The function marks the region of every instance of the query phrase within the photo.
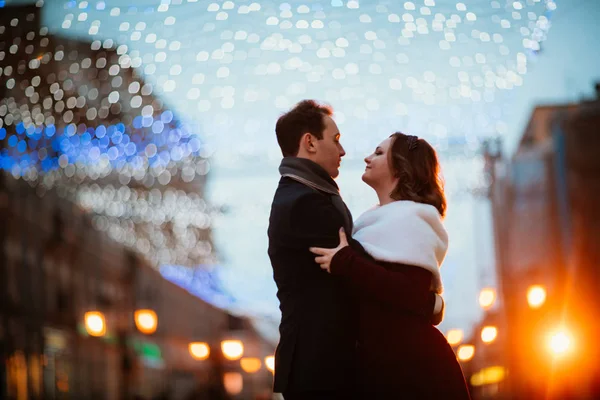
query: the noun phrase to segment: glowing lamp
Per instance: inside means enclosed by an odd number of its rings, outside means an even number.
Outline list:
[[[527,293],[527,300],[530,307],[535,309],[541,307],[545,303],[546,297],[546,290],[544,286],[540,285],[533,285],[528,288]]]
[[[243,388],[243,376],[238,372],[226,372],[223,376],[223,384],[225,389],[228,394],[232,395],[236,395],[242,392]]]
[[[466,345],[462,345],[458,348],[457,355],[459,360],[465,362],[470,360],[474,357],[475,347],[472,345],[468,345],[464,344]]]
[[[197,360],[204,360],[208,358],[210,354],[210,349],[207,343],[201,342],[193,342],[189,344],[189,351],[193,358]]]
[[[275,361],[274,356],[267,356],[265,359],[265,365],[269,371],[274,372],[275,368]]]
[[[479,303],[482,308],[482,309],[486,310],[490,308],[491,308],[495,301],[496,297],[496,293],[495,289],[491,288],[485,288],[481,290],[479,297]]]
[[[260,359],[251,357],[245,357],[240,360],[240,365],[243,370],[248,373],[254,373],[260,370],[261,367],[261,363]]]
[[[553,356],[562,356],[572,351],[573,346],[573,342],[571,334],[567,330],[562,329],[551,333],[548,340],[548,347]]]
[[[446,335],[448,343],[453,346],[458,344],[462,341],[463,337],[463,331],[460,329],[452,329],[448,331]]]
[[[492,343],[497,337],[498,333],[498,329],[494,326],[485,326],[481,331],[481,338],[484,343]]]
[[[237,340],[225,340],[221,342],[221,349],[224,356],[226,358],[229,360],[236,360],[240,359],[243,355],[244,351],[244,347],[241,341]]]
[[[100,312],[96,311],[92,311],[84,313],[84,320],[87,333],[91,336],[100,337],[106,335],[106,323],[104,314]]]
[[[134,318],[137,329],[142,333],[147,335],[152,334],[157,330],[158,319],[155,311],[148,309],[143,309],[139,310],[136,310],[134,314]]]

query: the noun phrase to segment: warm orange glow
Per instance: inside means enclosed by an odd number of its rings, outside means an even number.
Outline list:
[[[461,345],[458,349],[457,353],[459,361],[468,361],[472,359],[474,355],[475,349],[476,348],[472,345],[468,345],[464,344],[466,345]]]
[[[503,381],[506,375],[506,369],[501,366],[490,366],[482,369],[471,376],[470,381],[473,386],[480,386],[494,384]]]
[[[244,348],[242,342],[238,340],[225,340],[221,342],[221,348],[224,356],[229,360],[237,360],[242,357],[244,352]]]
[[[479,303],[481,307],[485,310],[486,310],[492,307],[496,299],[496,293],[495,289],[491,288],[485,288],[481,290],[479,297]]]
[[[528,288],[527,295],[527,299],[528,303],[531,308],[538,308],[542,306],[545,302],[546,298],[546,290],[544,286],[540,285],[533,285]]]
[[[248,358],[242,358],[240,361],[240,365],[243,370],[248,373],[254,373],[260,370],[261,366],[261,361],[257,358],[250,357]]]
[[[484,343],[492,343],[497,337],[498,333],[498,329],[494,326],[486,326],[482,329],[481,334],[481,338]]]
[[[199,360],[204,360],[208,358],[210,354],[210,349],[207,343],[201,342],[193,342],[189,344],[189,351],[193,358]]]
[[[96,311],[92,311],[84,313],[84,320],[87,333],[91,336],[100,337],[106,335],[106,324],[104,314],[100,312]]]
[[[460,344],[463,339],[463,331],[460,329],[452,329],[447,332],[447,333],[446,337],[449,344],[454,346]]]
[[[144,334],[153,334],[157,329],[158,320],[156,312],[152,310],[148,309],[141,309],[135,311],[134,316],[136,326],[139,331]]]
[[[275,368],[275,361],[274,356],[267,356],[265,359],[265,365],[269,371],[274,372]]]
[[[243,389],[243,376],[238,372],[226,372],[223,376],[223,381],[224,387],[228,394],[232,395],[236,395],[240,393]]]
[[[572,351],[573,347],[573,342],[572,335],[566,330],[562,329],[562,330],[555,331],[550,334],[548,342],[548,346],[550,350],[554,356],[562,356]]]

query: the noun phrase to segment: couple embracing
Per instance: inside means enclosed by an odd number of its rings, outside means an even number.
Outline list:
[[[451,347],[437,328],[443,317],[442,285],[439,270],[447,251],[448,237],[442,223],[446,205],[436,152],[425,140],[398,132],[383,140],[365,160],[366,166],[362,180],[375,190],[380,203],[363,214],[354,222],[334,180],[338,176],[341,159],[345,154],[331,108],[306,99],[278,119],[275,134],[284,157],[279,168],[281,177],[272,205],[268,231],[269,243],[268,253],[272,264],[282,316],[280,327],[280,341],[275,354],[274,391],[283,394],[285,400],[308,399],[470,399],[460,366]]]

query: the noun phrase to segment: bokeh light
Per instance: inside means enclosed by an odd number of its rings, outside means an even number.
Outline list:
[[[348,145],[347,163],[358,162],[383,138],[399,128],[431,141],[443,160],[449,201],[486,190],[489,183],[482,172],[481,143],[488,138],[508,134],[506,108],[514,99],[513,89],[521,86],[547,35],[556,3],[551,0],[510,2],[469,0],[451,4],[432,0],[393,3],[331,0],[322,3],[266,0],[243,3],[230,2],[165,1],[131,5],[81,1],[37,2],[35,6],[14,7],[8,0],[11,14],[0,27],[0,84],[4,93],[0,102],[0,168],[29,183],[41,197],[51,189],[94,215],[93,227],[145,256],[154,266],[177,265],[212,269],[240,249],[216,251],[212,233],[230,204],[244,210],[245,225],[252,226],[264,208],[260,189],[240,196],[233,190],[213,189],[210,205],[206,191],[207,175],[216,167],[249,173],[266,167],[275,171],[281,155],[272,134],[276,116],[307,96],[334,104],[335,117]],[[252,270],[256,283],[272,279],[266,256]],[[270,318],[278,312],[271,299],[250,307]],[[249,298],[265,296],[264,284],[248,285]],[[257,259],[238,251],[243,260]]]

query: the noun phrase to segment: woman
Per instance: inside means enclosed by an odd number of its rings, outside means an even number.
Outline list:
[[[362,398],[369,399],[470,399],[462,371],[453,351],[442,334],[425,317],[399,312],[394,307],[394,295],[402,288],[367,277],[378,269],[384,269],[390,274],[401,274],[424,292],[432,290],[441,295],[442,289],[439,268],[446,254],[448,238],[441,221],[445,213],[446,203],[439,173],[439,164],[435,151],[425,140],[399,133],[395,133],[379,145],[373,153],[365,159],[366,167],[362,179],[375,190],[379,199],[379,205],[363,214],[355,223],[353,239],[361,245],[349,247],[344,232],[340,230],[340,245],[334,249],[311,248],[312,252],[318,255],[315,259],[323,269],[346,280],[360,298],[359,351],[359,376]]]

